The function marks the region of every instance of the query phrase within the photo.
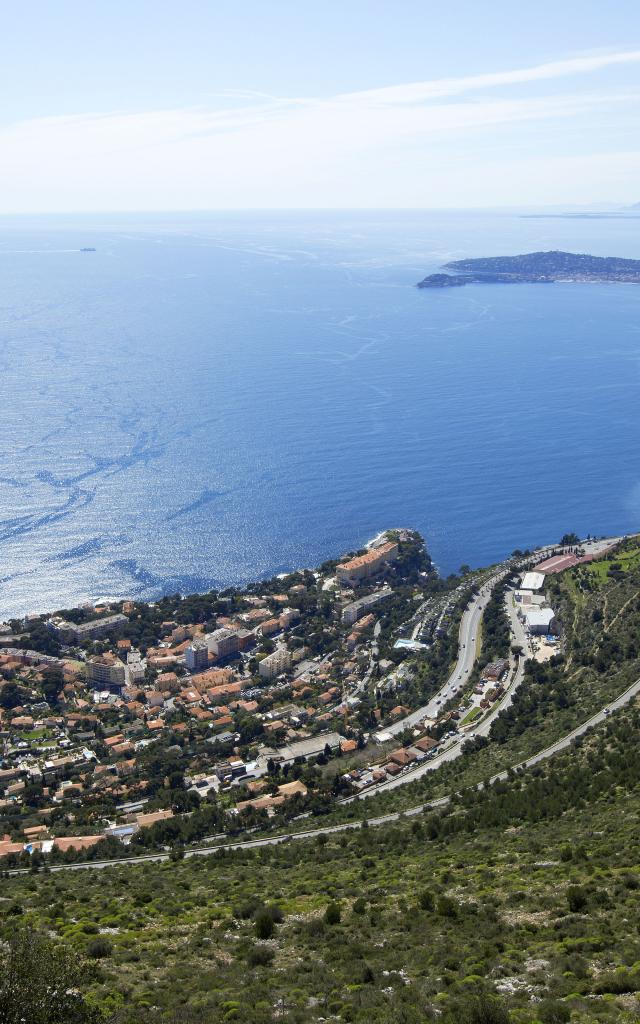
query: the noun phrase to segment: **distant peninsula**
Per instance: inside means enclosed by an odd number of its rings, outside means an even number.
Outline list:
[[[444,265],[443,272],[431,274],[418,283],[417,288],[439,288],[458,287],[473,283],[548,283],[556,281],[571,282],[609,282],[640,283],[640,260],[614,257],[600,257],[554,250],[509,256],[456,260]]]

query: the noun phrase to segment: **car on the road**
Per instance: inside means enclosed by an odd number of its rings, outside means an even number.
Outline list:
[[[472,642],[475,641],[476,637],[474,636],[472,636],[471,639]]]
[[[606,715],[610,714],[610,708],[607,707],[603,709],[603,713]]]

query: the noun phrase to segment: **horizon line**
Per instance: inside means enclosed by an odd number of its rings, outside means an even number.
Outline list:
[[[494,204],[462,206],[304,206],[274,207],[257,206],[161,208],[137,208],[40,210],[0,211],[0,218],[75,216],[159,215],[181,215],[188,214],[211,215],[247,213],[263,213],[267,214],[352,212],[356,213],[443,212],[470,212],[542,210],[565,210],[575,212],[624,214],[640,207],[638,201],[618,201],[608,204],[598,201],[583,204],[556,202],[552,203],[530,203],[499,205]]]

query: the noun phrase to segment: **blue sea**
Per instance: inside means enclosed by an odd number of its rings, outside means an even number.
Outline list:
[[[640,257],[639,219],[530,219],[511,213],[315,212],[1,219],[0,232],[0,617],[67,606],[98,597],[153,596],[235,584],[319,562],[358,547],[386,526],[418,528],[442,573],[489,563],[519,548],[555,540],[564,532],[621,533],[640,529],[640,285],[478,285],[447,291],[419,291],[414,284],[448,259],[552,249]]]

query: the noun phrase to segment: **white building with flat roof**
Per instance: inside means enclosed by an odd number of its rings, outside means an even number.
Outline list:
[[[126,681],[126,670],[125,666],[121,661],[110,654],[106,654],[87,659],[86,666],[86,673],[88,684],[102,684],[108,686],[124,687]]]
[[[342,609],[341,616],[342,622],[347,625],[352,625],[367,613],[368,610],[379,602],[392,595],[392,589],[385,587],[369,595],[348,604]]]
[[[259,675],[266,680],[270,680],[289,670],[291,666],[291,654],[285,646],[281,646],[261,660],[258,667]]]
[[[551,608],[539,608],[533,607],[527,609],[524,614],[526,624],[530,633],[540,635],[549,634],[553,634],[557,632],[555,614]]]
[[[209,652],[208,641],[203,638],[194,640],[192,644],[187,647],[184,654],[185,662],[186,667],[192,672],[204,671],[208,666]]]
[[[256,763],[261,775],[266,770],[269,760],[273,760],[277,763],[292,763],[298,758],[308,759],[323,754],[327,745],[333,751],[337,750],[345,738],[340,734],[334,731],[330,731],[290,743],[277,749],[266,747],[260,747]]]
[[[545,578],[544,573],[536,572],[526,572],[522,579],[521,590],[538,591],[544,586]]]
[[[127,655],[126,672],[127,682],[129,685],[133,683],[142,682],[145,677],[145,673],[147,662],[142,657],[140,651],[131,649]]]

